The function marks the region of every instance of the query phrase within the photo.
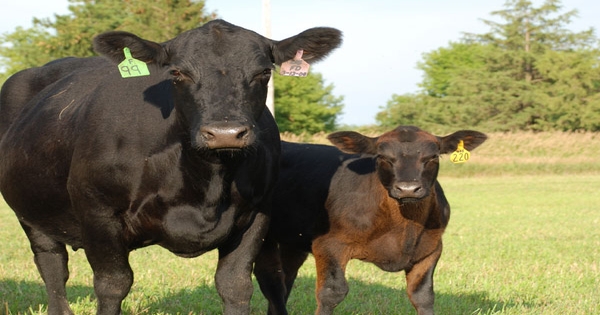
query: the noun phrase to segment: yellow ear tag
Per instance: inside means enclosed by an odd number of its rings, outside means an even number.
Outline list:
[[[468,161],[470,157],[470,152],[464,148],[464,144],[463,140],[460,140],[456,150],[451,154],[450,159],[453,163],[464,163]]]
[[[133,58],[130,51],[129,47],[124,47],[123,50],[125,56],[125,60],[121,62],[118,66],[120,73],[123,78],[137,77],[150,75],[148,67],[146,63],[140,60]]]

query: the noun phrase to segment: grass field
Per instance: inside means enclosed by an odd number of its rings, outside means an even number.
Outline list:
[[[511,145],[511,135],[491,135],[490,141],[473,153],[472,165],[441,164],[440,179],[452,207],[452,216],[444,238],[444,251],[435,275],[436,314],[600,314],[600,157],[600,142],[597,134],[570,134],[561,139],[556,134],[545,140],[528,134]],[[124,304],[125,314],[221,314],[221,302],[214,288],[213,278],[216,262],[216,252],[193,259],[178,258],[161,248],[154,246],[132,252],[130,258],[135,274],[135,283]],[[33,262],[28,243],[12,211],[0,200],[0,314],[44,314],[46,299],[44,287]],[[336,310],[337,314],[415,314],[406,296],[404,273],[386,273],[369,264],[352,260],[347,271],[351,292]],[[95,310],[91,271],[82,250],[70,253],[71,278],[68,285],[71,306],[76,314],[94,314]],[[301,270],[289,303],[290,314],[312,314],[315,308],[314,287],[315,275],[313,262],[310,258]],[[256,285],[251,308],[253,314],[266,314],[266,303]],[[511,160],[501,153],[512,148],[516,159],[511,167],[506,166]],[[587,170],[571,165],[578,158],[591,165]],[[492,165],[494,170],[486,173],[483,165]],[[494,157],[498,159],[493,163],[485,159]],[[536,166],[548,162],[551,166]],[[480,168],[484,174],[476,173]]]

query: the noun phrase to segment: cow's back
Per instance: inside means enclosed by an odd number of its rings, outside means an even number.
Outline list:
[[[70,57],[53,61],[45,65],[40,67],[23,70],[9,77],[3,85],[0,91],[0,139],[10,126],[18,117],[22,110],[28,110],[27,105],[31,106],[35,102],[29,102],[43,90],[48,87],[58,82],[63,78],[75,72],[82,71],[98,62],[102,62],[100,58],[96,58],[96,62],[91,62],[91,58],[76,58]]]

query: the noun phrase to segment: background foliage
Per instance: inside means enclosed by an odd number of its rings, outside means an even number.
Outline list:
[[[392,126],[409,123],[418,125],[427,129],[463,127],[467,126],[492,131],[525,130],[553,130],[572,131],[579,130],[600,131],[600,50],[593,29],[580,32],[572,32],[566,27],[576,15],[576,10],[560,13],[562,8],[559,0],[547,0],[537,8],[528,0],[507,0],[505,9],[490,13],[502,21],[483,20],[491,29],[485,34],[464,34],[462,39],[424,55],[423,60],[418,66],[424,73],[421,92],[407,95],[393,95],[384,109],[376,115],[377,121],[384,126]]]

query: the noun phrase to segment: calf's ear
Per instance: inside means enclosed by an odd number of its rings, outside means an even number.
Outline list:
[[[377,152],[376,142],[377,138],[373,138],[365,136],[359,133],[350,131],[342,131],[333,133],[327,136],[328,140],[343,152],[353,154],[360,154],[362,153],[375,155]]]
[[[461,139],[464,145],[464,148],[470,151],[476,148],[481,144],[487,139],[486,135],[480,132],[471,130],[461,130],[448,135],[443,137],[439,137],[441,145],[441,153],[443,154],[452,152],[456,150]]]
[[[93,41],[94,50],[99,54],[106,57],[117,64],[123,61],[125,58],[123,50],[127,46],[130,50],[133,58],[149,63],[155,63],[162,64],[166,62],[168,58],[167,53],[161,45],[155,42],[145,40],[131,33],[120,31],[112,31],[97,35]]]
[[[308,29],[295,36],[279,41],[274,42],[273,49],[273,55],[275,63],[279,65],[288,60],[293,59],[297,51],[303,49],[303,54],[302,59],[309,63],[313,63],[323,59],[332,51],[342,43],[342,32],[334,28],[322,27]]]

